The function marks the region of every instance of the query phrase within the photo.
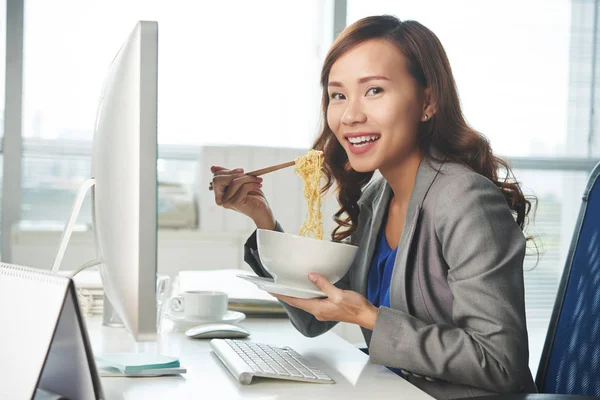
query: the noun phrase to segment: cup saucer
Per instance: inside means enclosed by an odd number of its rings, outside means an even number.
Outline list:
[[[172,321],[177,322],[192,323],[196,325],[218,323],[235,324],[245,319],[246,315],[244,313],[236,311],[228,310],[221,318],[217,319],[198,318],[192,317],[192,318],[182,315],[178,315],[168,312],[166,312],[164,316]]]
[[[324,293],[318,290],[312,290],[292,287],[287,285],[273,283],[275,282],[270,278],[261,277],[243,274],[237,274],[236,276],[253,283],[260,289],[269,292],[293,297],[306,299],[327,297]]]

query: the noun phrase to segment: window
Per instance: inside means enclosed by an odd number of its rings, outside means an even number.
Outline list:
[[[6,41],[6,0],[0,0],[0,60],[2,60],[0,63],[0,138],[3,144],[4,128],[5,104],[5,79]],[[2,203],[2,192],[4,179],[3,178],[3,149],[0,155],[0,206]],[[0,225],[0,227],[0,237],[2,234]]]
[[[25,21],[24,114],[23,137],[30,138],[90,140],[93,134],[92,130],[99,96],[107,69],[117,51],[138,20],[145,19],[159,21],[159,142],[171,144],[247,144],[304,147],[310,144],[318,129],[320,92],[319,75],[322,57],[329,44],[325,39],[329,28],[324,18],[325,4],[316,0],[291,2],[266,1],[254,2],[225,2],[114,0],[93,3],[74,0],[27,0]]]
[[[2,111],[0,115],[0,135],[4,135],[4,112],[5,106],[5,75],[6,46],[6,32],[7,28],[6,23],[6,0],[0,0],[0,60],[3,60],[0,63],[0,110]]]
[[[275,0],[206,2],[187,0],[166,1],[154,0],[109,0],[100,2],[25,0],[25,12],[23,137],[32,151],[23,153],[23,219],[66,221],[78,185],[89,176],[89,157],[96,110],[106,72],[117,51],[138,20],[156,20],[159,24],[159,69],[158,140],[161,145],[177,145],[188,148],[204,144],[244,144],[266,146],[309,147],[319,128],[320,98],[319,77],[322,59],[332,40],[332,1],[308,1],[280,2]],[[191,161],[159,160],[159,179],[180,182],[190,185],[194,183],[195,166]],[[87,222],[91,219],[88,200],[82,211],[80,221]],[[66,158],[60,150],[66,146],[73,151]]]
[[[522,157],[600,157],[595,131],[598,123],[590,117],[595,97],[591,70],[596,67],[592,56],[594,1],[543,0],[482,2],[477,0],[433,0],[426,2],[381,0],[363,1],[347,0],[347,24],[369,15],[392,14],[403,20],[410,19],[417,20],[435,32],[444,46],[454,73],[465,115],[470,124],[489,138],[495,152],[511,159]],[[538,196],[539,205],[534,223],[529,228],[527,234],[533,235],[539,248],[539,260],[533,254],[525,258],[525,274],[527,317],[530,339],[530,368],[536,373],[556,292],[573,232],[589,171],[545,171],[534,169],[515,169],[516,178],[523,183],[526,194]],[[547,168],[547,163],[538,167]]]

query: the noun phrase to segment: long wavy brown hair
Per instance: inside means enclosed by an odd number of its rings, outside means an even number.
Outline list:
[[[358,172],[352,169],[346,153],[327,123],[327,112],[329,103],[328,88],[329,75],[333,64],[345,53],[359,44],[372,39],[384,39],[394,44],[408,60],[408,71],[422,88],[429,88],[437,106],[435,116],[419,126],[418,141],[423,155],[433,160],[432,150],[436,149],[445,161],[464,164],[496,184],[504,196],[521,230],[525,229],[532,202],[525,197],[508,164],[493,154],[488,140],[480,133],[470,127],[463,116],[455,82],[446,52],[436,35],[430,30],[416,21],[401,21],[394,16],[384,15],[363,18],[346,28],[334,42],[325,59],[321,73],[323,126],[312,148],[325,152],[324,173],[327,181],[321,192],[325,193],[335,184],[340,208],[332,217],[338,226],[332,231],[332,241],[342,241],[358,229],[359,201],[363,188],[371,179],[374,172]]]

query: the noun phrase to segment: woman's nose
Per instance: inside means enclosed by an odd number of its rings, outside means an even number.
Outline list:
[[[360,102],[356,101],[349,101],[340,121],[346,125],[351,125],[359,123],[364,123],[366,120],[366,115],[362,109]]]

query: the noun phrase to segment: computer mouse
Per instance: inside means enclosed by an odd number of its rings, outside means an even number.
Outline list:
[[[186,336],[197,339],[227,338],[244,338],[250,335],[250,332],[242,327],[230,324],[206,324],[190,328],[185,332]]]

